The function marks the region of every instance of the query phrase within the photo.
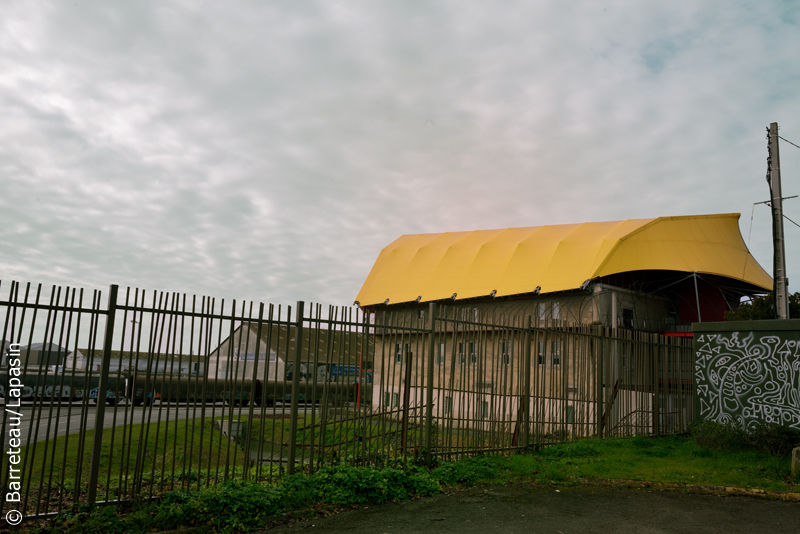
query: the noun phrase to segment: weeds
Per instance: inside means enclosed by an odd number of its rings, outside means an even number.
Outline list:
[[[737,422],[721,423],[713,421],[696,420],[690,424],[690,434],[693,440],[702,448],[708,450],[722,450],[737,451],[756,450],[773,456],[782,457],[790,456],[793,448],[800,446],[800,430],[773,424],[756,423],[747,428]]]
[[[324,468],[310,475],[300,473],[289,476],[274,484],[230,480],[195,491],[179,491],[167,493],[156,503],[132,503],[128,506],[113,506],[95,507],[79,504],[60,514],[45,527],[33,532],[64,534],[122,532],[129,534],[142,534],[153,531],[196,527],[201,531],[227,533],[255,530],[274,520],[279,514],[316,505],[348,506],[380,503],[442,492],[439,482],[424,469],[413,466],[403,469],[387,467],[379,470],[341,464]]]

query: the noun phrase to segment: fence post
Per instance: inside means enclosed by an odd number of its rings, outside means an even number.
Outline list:
[[[248,423],[246,427],[245,444],[245,467],[243,470],[243,479],[247,481],[251,461],[250,457],[251,449],[252,430],[254,426],[254,409],[256,402],[256,397],[261,393],[262,395],[261,402],[265,403],[263,396],[263,391],[257,392],[258,375],[257,373],[260,350],[262,329],[264,310],[264,304],[260,302],[257,327],[255,355],[253,365],[253,371],[249,396]],[[258,439],[260,443],[263,438],[263,432],[262,430],[263,420],[259,420],[259,434]],[[246,378],[247,359],[245,357],[245,369],[244,373]],[[269,348],[268,346],[265,353],[269,354]],[[259,463],[262,458],[258,458]]]
[[[410,395],[410,386],[412,367],[413,354],[410,351],[405,354],[404,363],[405,367],[404,388],[403,417],[401,429],[401,451],[404,456],[403,461],[405,466],[405,458],[407,443],[407,434],[409,413]]]
[[[296,315],[295,350],[292,384],[290,416],[291,418],[289,450],[289,456],[287,470],[287,474],[293,474],[295,465],[297,433],[298,405],[299,389],[300,369],[302,349],[303,327],[304,301],[297,301]]]
[[[99,474],[99,466],[102,444],[106,395],[108,384],[115,317],[117,303],[118,285],[111,285],[109,292],[101,371],[98,388],[97,403],[95,414],[95,424],[89,478],[89,483],[87,499],[91,505],[96,501],[97,485]]]
[[[428,375],[427,380],[426,403],[426,459],[426,465],[430,468],[432,464],[432,449],[433,445],[432,432],[433,426],[432,422],[433,412],[433,388],[434,382],[433,378],[434,372],[434,362],[436,345],[435,332],[435,316],[436,308],[434,303],[429,303],[429,310],[430,323],[429,336],[429,349],[427,371]]]
[[[653,388],[652,411],[652,435],[656,436],[660,435],[659,429],[660,429],[659,423],[660,409],[659,399],[660,359],[662,345],[659,343],[655,346],[653,362]]]
[[[531,359],[532,319],[531,315],[526,315],[526,319],[527,325],[525,338],[524,361],[525,368],[524,375],[524,387],[521,399],[523,406],[523,438],[522,443],[526,450],[530,448],[530,397],[531,375]]]
[[[604,327],[600,326],[595,329],[600,335],[595,346],[595,359],[596,379],[595,383],[596,391],[596,412],[595,416],[597,428],[597,436],[602,439],[603,437],[603,415],[605,407],[604,384],[604,364],[605,342],[605,331]]]

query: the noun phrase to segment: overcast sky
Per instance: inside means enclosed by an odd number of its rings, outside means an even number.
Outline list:
[[[351,305],[380,250],[402,234],[500,228],[676,215],[741,212],[740,229],[747,242],[754,202],[767,200],[765,127],[778,121],[782,136],[800,146],[800,3],[794,0],[641,2],[551,1],[468,2],[292,1],[262,2],[3,2],[0,22],[0,278],[103,289],[112,284],[286,304],[299,300]],[[759,263],[772,273],[770,209],[755,205],[750,247]],[[780,142],[784,195],[800,194],[800,150]],[[786,222],[789,290],[800,290],[800,228]],[[800,199],[786,201],[785,213],[800,224]]]

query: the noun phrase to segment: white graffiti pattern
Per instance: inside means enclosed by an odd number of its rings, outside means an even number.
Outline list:
[[[756,336],[752,331],[740,339],[740,332],[722,334],[702,334],[696,340],[696,374],[699,414],[702,418],[723,422],[737,421],[747,428],[758,422],[779,424],[800,429],[800,341],[783,339],[775,335]]]

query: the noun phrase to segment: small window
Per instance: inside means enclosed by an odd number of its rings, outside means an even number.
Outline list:
[[[419,319],[424,320],[425,316],[425,311],[426,310],[422,309],[420,310],[419,311]]]
[[[552,305],[552,319],[556,320],[560,319],[560,306],[559,302],[553,302]]]
[[[622,326],[625,328],[632,329],[634,328],[634,318],[633,309],[623,308]]]
[[[484,419],[488,419],[489,417],[489,402],[482,402],[482,418]]]
[[[403,364],[407,357],[409,353],[409,345],[407,342],[404,347],[405,351],[405,358],[403,352],[401,352],[402,344],[396,342],[395,351],[395,364]]]
[[[543,341],[539,341],[538,344],[538,354],[537,361],[538,365],[542,365],[544,364],[545,354],[545,344]]]
[[[439,351],[438,355],[437,362],[440,365],[444,365],[445,361],[445,344],[441,343],[439,347]]]
[[[394,406],[395,408],[399,408],[400,406],[400,394],[398,393],[394,393]]]
[[[551,349],[552,361],[553,365],[560,365],[560,345],[561,345],[560,341],[552,341],[551,344]]]
[[[501,344],[501,363],[504,365],[510,365],[510,343],[504,340]]]
[[[476,343],[474,342],[470,342],[469,345],[470,362],[473,366],[477,364],[477,360]]]
[[[479,318],[479,313],[477,308],[473,308],[473,320],[474,322],[478,322]]]
[[[387,391],[384,395],[384,406],[386,407],[390,407],[391,399],[391,394],[388,392]]]
[[[571,405],[567,406],[566,422],[569,424],[573,424],[575,421],[575,411],[574,406]]]
[[[464,350],[464,346],[463,342],[459,342],[458,348],[459,358],[459,364],[463,366],[466,362],[466,358]]]
[[[539,302],[538,305],[538,318],[543,321],[546,317],[546,303],[544,302]]]
[[[668,311],[667,321],[667,325],[673,326],[672,325],[677,325],[677,316],[676,312],[672,311],[670,311],[669,313]]]
[[[448,396],[444,398],[444,415],[448,415],[452,413],[452,397]]]

